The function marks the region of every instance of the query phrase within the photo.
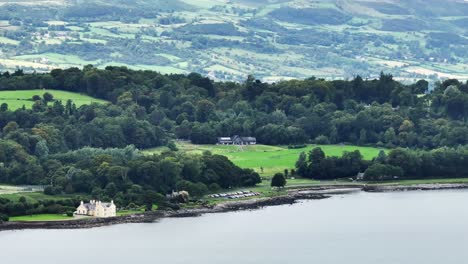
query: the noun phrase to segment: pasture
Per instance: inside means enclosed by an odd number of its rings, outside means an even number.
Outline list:
[[[281,172],[287,169],[293,169],[298,158],[301,152],[307,153],[316,147],[321,147],[324,152],[329,156],[340,156],[346,151],[350,152],[358,149],[366,160],[370,160],[378,155],[381,149],[372,147],[367,147],[342,145],[308,145],[307,147],[298,149],[289,149],[283,146],[268,146],[264,145],[242,146],[236,146],[230,145],[226,146],[218,145],[196,145],[188,143],[178,143],[177,146],[181,152],[196,154],[201,154],[205,151],[209,151],[214,154],[224,155],[229,158],[232,162],[240,167],[253,169],[263,175],[271,175],[277,172]],[[160,153],[168,149],[164,147],[142,151],[146,154]]]
[[[33,95],[38,95],[42,97],[43,94],[47,92],[53,95],[55,100],[60,100],[64,105],[69,98],[74,102],[77,107],[93,103],[97,103],[102,104],[107,103],[107,101],[99,99],[94,98],[89,96],[71,92],[58,90],[48,90],[45,89],[41,90],[24,90],[4,91],[0,91],[0,104],[4,103],[8,104],[8,109],[15,110],[23,107],[23,105],[27,108],[31,108],[34,103],[32,99]]]

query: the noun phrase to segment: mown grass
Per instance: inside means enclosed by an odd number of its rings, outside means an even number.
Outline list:
[[[21,188],[19,187],[7,185],[0,185],[0,195],[5,194],[12,194],[16,193],[21,192]]]
[[[68,199],[76,197],[76,195],[54,195],[56,196],[47,195],[41,192],[22,192],[18,193],[14,193],[0,194],[0,198],[5,198],[12,201],[17,202],[19,201],[21,197],[25,197],[26,201],[30,203],[36,203],[40,200],[53,200],[57,201],[59,200]]]
[[[458,183],[462,184],[464,183],[468,183],[468,178],[449,178],[445,179],[430,179],[410,180],[402,180],[396,181],[380,182],[375,184],[384,185],[408,185],[429,184],[454,184]]]
[[[70,217],[65,215],[57,214],[40,214],[36,215],[20,216],[10,217],[9,221],[12,222],[26,222],[45,221],[59,221],[70,220],[74,220],[74,217]]]
[[[117,211],[117,216],[124,216],[128,215],[137,214],[145,212],[144,209],[139,209],[141,210],[125,210]]]
[[[287,147],[277,146],[256,145],[250,146],[242,146],[198,145],[187,143],[177,143],[179,151],[192,154],[201,154],[207,150],[215,154],[223,155],[227,157],[235,164],[240,167],[253,169],[263,175],[271,175],[277,172],[282,172],[286,169],[290,170],[294,168],[297,160],[301,152],[307,153],[316,147],[321,147],[324,152],[329,156],[340,156],[346,151],[352,151],[359,150],[365,159],[370,160],[378,155],[381,149],[378,148],[368,147],[342,145],[308,145],[307,147],[299,149],[288,149]],[[147,154],[160,153],[169,149],[164,147],[146,150],[143,152]]]
[[[89,96],[71,92],[58,90],[44,90],[24,90],[4,91],[0,91],[0,104],[7,103],[10,110],[15,110],[23,107],[23,105],[27,108],[31,108],[34,103],[32,99],[34,95],[42,96],[43,94],[47,92],[53,95],[55,100],[61,100],[64,105],[67,100],[72,100],[77,107],[87,104],[96,103],[103,104],[108,102],[104,100],[94,98]]]

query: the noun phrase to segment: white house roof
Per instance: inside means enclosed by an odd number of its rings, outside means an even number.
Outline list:
[[[92,211],[96,209],[96,207],[97,203],[86,203],[82,205],[87,209],[87,210]],[[100,202],[100,205],[106,208],[110,208],[112,205],[112,203],[104,203]]]

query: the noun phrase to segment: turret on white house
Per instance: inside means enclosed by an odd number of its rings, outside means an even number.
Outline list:
[[[113,201],[113,200],[109,203],[103,203],[100,201],[92,200],[91,199],[89,203],[84,203],[82,200],[80,204],[75,213],[75,215],[79,215],[97,217],[104,218],[111,217],[115,217],[116,215],[116,207]]]

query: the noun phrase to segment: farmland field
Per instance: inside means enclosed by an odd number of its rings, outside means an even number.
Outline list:
[[[55,100],[61,100],[64,105],[68,99],[72,100],[78,108],[79,107],[86,104],[97,103],[103,104],[108,102],[107,101],[76,93],[66,91],[54,90],[43,90],[27,90],[5,91],[0,91],[0,104],[7,103],[10,110],[15,110],[24,106],[27,108],[31,108],[34,103],[32,99],[33,96],[36,95],[42,96],[45,92],[51,93],[54,97]]]
[[[324,152],[329,156],[340,156],[346,151],[352,151],[359,150],[365,159],[369,160],[377,156],[380,150],[379,148],[341,145],[308,145],[307,147],[298,149],[288,149],[287,147],[277,146],[256,145],[252,146],[240,146],[200,145],[196,145],[188,143],[177,143],[179,151],[196,154],[201,154],[205,151],[209,151],[215,154],[223,155],[229,158],[235,164],[243,168],[251,168],[263,175],[271,175],[277,172],[281,172],[285,169],[293,169],[300,153],[305,152],[307,153],[315,147],[321,147]],[[168,149],[163,147],[143,151],[145,154],[160,153]],[[263,173],[260,169],[263,168]]]

